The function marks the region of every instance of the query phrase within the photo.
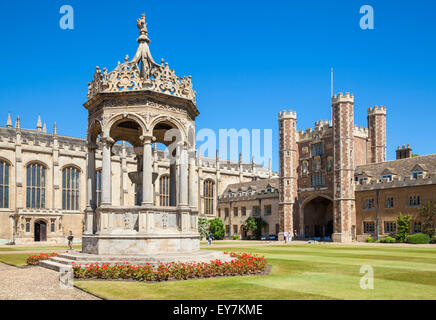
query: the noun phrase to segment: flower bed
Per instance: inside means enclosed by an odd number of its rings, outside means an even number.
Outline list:
[[[28,257],[26,261],[27,265],[38,265],[38,263],[42,260],[46,260],[50,258],[50,257],[54,257],[57,256],[57,253],[43,253],[36,255],[32,255]]]
[[[153,266],[146,264],[145,266],[133,265],[126,263],[112,265],[108,264],[95,265],[93,264],[84,266],[73,264],[73,270],[74,278],[79,279],[121,279],[143,281],[157,281],[176,280],[222,276],[228,276],[245,275],[261,273],[266,268],[266,260],[262,257],[248,253],[230,253],[230,257],[236,258],[230,262],[223,262],[219,259],[211,261],[208,263],[204,262],[200,263],[195,262],[189,263],[161,263],[157,266]]]

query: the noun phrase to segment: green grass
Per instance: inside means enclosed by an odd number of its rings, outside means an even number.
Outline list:
[[[67,250],[70,248],[66,245],[61,246],[57,245],[59,246],[32,246],[22,247],[14,246],[2,247],[0,248],[0,252],[19,251],[39,251],[44,250],[48,251],[53,250]],[[81,249],[81,245],[79,244],[77,245],[73,245],[74,250],[75,249]]]
[[[0,262],[5,263],[10,265],[19,266],[23,266],[27,265],[26,262],[27,259],[30,254],[28,253],[21,253],[17,254],[0,254]]]
[[[213,240],[212,242],[212,246],[215,245],[237,245],[235,244],[241,245],[248,246],[251,244],[260,244],[264,243],[264,241],[248,240]],[[204,240],[199,243],[202,245],[207,245],[207,241],[204,241]]]
[[[207,248],[211,250],[245,251],[264,255],[273,267],[271,274],[267,276],[234,277],[152,283],[113,281],[75,281],[75,285],[98,296],[110,299],[178,299],[182,300],[199,299],[221,300],[228,299],[339,299],[436,299],[436,248],[346,246],[340,245],[310,244],[287,246],[267,246],[220,248]],[[364,265],[371,265],[374,271],[374,290],[364,290],[360,288],[361,273],[360,268]]]

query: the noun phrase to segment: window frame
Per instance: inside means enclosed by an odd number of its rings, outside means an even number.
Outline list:
[[[11,165],[6,161],[2,159],[0,159],[0,209],[9,209],[10,205],[10,174],[11,170],[10,169]]]
[[[62,194],[62,211],[80,211],[80,178],[81,170],[74,166],[65,166],[62,170],[62,186],[61,190]]]
[[[376,225],[375,221],[371,220],[372,221],[363,221],[363,233],[368,234],[374,234],[376,229]],[[370,228],[368,229],[373,229],[372,230],[368,230],[367,226],[370,225],[372,225],[372,228]]]
[[[204,181],[203,188],[204,209],[204,213],[207,215],[213,215],[214,213],[214,208],[215,184],[213,180],[209,179],[208,179]]]
[[[170,176],[166,174],[163,174],[159,179],[159,205],[162,207],[169,207],[170,205]]]
[[[387,234],[396,234],[397,232],[397,225],[396,221],[384,221],[384,233]]]
[[[46,179],[47,172],[47,168],[44,164],[37,162],[33,162],[26,165],[26,209],[46,209],[46,187],[47,177]]]

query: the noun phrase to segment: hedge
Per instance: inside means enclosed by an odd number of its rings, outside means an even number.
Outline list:
[[[409,235],[407,239],[407,242],[411,244],[426,244],[430,243],[430,238],[427,234],[421,233],[416,233],[418,234]]]

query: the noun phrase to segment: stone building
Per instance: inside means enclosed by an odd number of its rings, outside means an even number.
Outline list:
[[[414,220],[414,231],[418,231],[420,223],[418,214],[420,205],[428,201],[436,201],[436,155],[412,157],[410,146],[397,149],[397,160],[386,162],[386,108],[382,106],[370,107],[367,112],[368,128],[361,127],[354,125],[354,96],[349,93],[332,96],[332,121],[317,121],[314,128],[298,131],[296,127],[297,115],[292,111],[279,113],[280,192],[279,203],[280,235],[285,231],[297,233],[300,237],[309,238],[318,237],[340,242],[359,240],[378,234],[382,236],[396,233],[395,219],[401,213],[405,214],[410,213]]]
[[[58,135],[55,123],[52,134],[43,129],[40,118],[36,130],[21,128],[18,117],[14,128],[9,118],[6,127],[0,127],[0,242],[5,243],[15,239],[16,243],[40,241],[64,242],[66,233],[72,230],[76,238],[80,238],[83,230],[84,214],[86,208],[87,144],[86,139]],[[217,217],[218,198],[225,190],[229,184],[267,179],[278,174],[265,167],[252,163],[236,162],[196,155],[196,162],[198,169],[198,205],[200,214],[210,217]],[[129,173],[137,171],[137,161],[133,147],[125,142],[113,146],[111,160],[112,186],[112,204],[131,206],[135,205],[135,184],[129,179]],[[156,144],[153,148],[153,166],[158,175],[153,186],[154,203],[164,206],[169,205],[169,194],[170,162],[165,151],[157,149]],[[101,184],[102,150],[101,145],[96,151],[96,186],[97,204],[101,204]]]
[[[223,220],[227,238],[238,235],[247,240],[247,236],[252,236],[244,228],[246,220],[250,217],[257,217],[262,219],[266,224],[261,232],[263,236],[276,235],[279,233],[279,217],[278,213],[279,183],[279,178],[274,178],[270,179],[265,179],[227,185],[227,187],[219,198],[217,213],[219,218]]]

